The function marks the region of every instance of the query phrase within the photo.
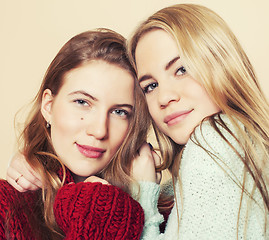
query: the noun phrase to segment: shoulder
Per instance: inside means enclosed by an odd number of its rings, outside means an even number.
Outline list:
[[[34,202],[36,201],[37,192],[35,191],[30,191],[23,193],[22,193],[18,191],[10,185],[7,181],[2,179],[1,181],[0,179],[0,203],[2,208],[7,208],[12,204],[15,202],[18,204],[22,202],[24,202],[30,205]]]
[[[6,214],[12,203],[17,202],[18,196],[17,198],[16,190],[5,180],[0,180],[0,225],[3,226],[4,226],[4,222],[6,221]]]
[[[240,168],[241,170],[242,165],[241,161],[236,161],[240,159],[239,155],[243,156],[243,151],[239,143],[240,139],[236,130],[232,123],[225,114],[220,115],[222,122],[216,119],[213,124],[208,120],[203,122],[202,124],[197,127],[189,140],[186,145],[183,154],[183,158],[190,158],[194,161],[197,161],[201,164],[203,164],[203,160],[213,162],[226,168],[228,166],[234,169]],[[245,127],[238,121],[238,125],[242,128]]]
[[[16,193],[17,191],[5,180],[1,179],[0,182],[0,199],[1,205],[5,202],[12,201],[12,199],[16,197]]]
[[[243,151],[237,139],[240,139],[233,125],[226,115],[222,114],[221,117],[223,123],[217,120],[212,125],[210,121],[206,121],[196,128],[190,139],[187,143],[183,152],[181,163],[181,175],[188,176],[192,176],[192,180],[195,178],[199,179],[199,176],[205,178],[210,186],[214,180],[214,182],[227,181],[231,182],[231,178],[238,183],[242,183],[243,179],[244,165],[239,157],[243,155]],[[244,127],[242,124],[238,123],[239,127]]]
[[[214,118],[213,121],[207,120],[197,127],[196,128],[189,141],[188,141],[187,145],[191,145],[191,141],[197,145],[198,144],[205,148],[210,148],[214,151],[217,147],[218,151],[220,146],[221,147],[225,146],[225,151],[227,147],[232,145],[235,149],[239,150],[239,145],[236,139],[240,139],[234,125],[233,125],[231,121],[225,114],[221,114],[219,118],[217,117]],[[237,121],[238,125],[240,128],[244,128],[244,127],[241,123]]]
[[[261,236],[260,231],[254,230],[263,227],[264,214],[261,210],[258,205],[250,203],[249,199],[247,194],[242,197],[242,184],[247,179],[245,187],[246,192],[252,192],[254,182],[250,176],[244,172],[244,164],[239,157],[244,157],[241,145],[242,141],[233,124],[225,115],[221,115],[223,122],[216,120],[212,125],[210,121],[206,121],[196,128],[195,131],[186,145],[182,157],[180,167],[180,177],[182,190],[177,186],[177,199],[180,204],[182,195],[183,209],[181,232],[183,237],[189,233],[189,225],[196,226],[194,233],[198,236],[207,236],[214,233],[219,237],[221,233],[230,234],[229,240],[237,234],[236,224],[239,222],[240,237],[246,219],[251,223],[247,226],[253,226],[254,236]],[[261,199],[261,196],[257,194],[253,196],[259,203]],[[244,125],[237,121],[239,127],[244,129]],[[238,213],[240,213],[240,219],[238,219]],[[260,237],[255,238],[260,240]]]

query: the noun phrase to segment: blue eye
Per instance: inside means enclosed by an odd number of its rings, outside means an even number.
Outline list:
[[[130,113],[127,111],[123,109],[114,109],[112,112],[112,114],[114,114],[120,117],[127,118],[130,116]]]
[[[80,105],[85,106],[89,105],[88,102],[82,99],[78,99],[74,100],[74,102]]]
[[[147,85],[143,88],[143,92],[146,94],[154,90],[158,85],[158,83],[156,82],[152,83],[151,83]]]
[[[183,65],[182,67],[178,68],[175,73],[175,75],[180,76],[184,75],[184,73],[185,75],[187,71],[186,70]]]

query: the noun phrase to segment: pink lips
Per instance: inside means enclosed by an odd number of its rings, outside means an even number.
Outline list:
[[[181,121],[187,117],[189,113],[190,114],[193,110],[193,109],[191,110],[176,112],[167,116],[164,118],[164,122],[169,126],[171,126]]]
[[[76,145],[78,149],[85,157],[90,158],[100,158],[103,154],[105,151],[105,149],[97,148],[85,145],[81,145],[77,143],[76,144]]]

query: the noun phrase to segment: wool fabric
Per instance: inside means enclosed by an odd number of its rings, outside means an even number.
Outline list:
[[[54,204],[54,212],[57,223],[64,233],[67,240],[82,239],[94,239],[98,240],[109,239],[113,240],[122,239],[130,240],[139,239],[143,228],[144,216],[143,211],[139,204],[128,194],[119,188],[112,185],[106,185],[99,183],[95,183],[83,182],[75,184],[69,171],[67,171],[67,177],[64,185],[57,193]],[[49,239],[42,236],[34,236],[31,228],[35,227],[34,217],[30,222],[28,216],[36,216],[36,218],[43,218],[42,213],[36,212],[36,207],[41,198],[41,190],[21,193],[16,190],[4,180],[0,180],[0,239],[17,239],[21,240],[38,239]],[[7,217],[15,209],[16,211],[9,220],[7,225]]]
[[[145,217],[145,226],[140,240],[191,240],[195,239],[204,240],[242,239],[253,240],[262,240],[269,239],[269,214],[265,211],[262,197],[258,189],[255,187],[251,198],[248,193],[252,192],[255,183],[249,173],[244,174],[244,165],[235,150],[243,157],[244,153],[239,143],[221,124],[216,122],[220,132],[227,140],[226,142],[209,122],[205,121],[202,125],[197,127],[194,133],[186,145],[182,155],[179,172],[180,184],[176,180],[175,189],[175,203],[168,219],[164,233],[160,232],[159,225],[162,223],[163,219],[157,208],[157,203],[160,190],[160,186],[155,183],[149,182],[140,182],[140,197],[139,202],[144,209]],[[234,134],[243,142],[239,135],[226,115],[222,114],[221,117],[230,130]],[[245,178],[245,191],[242,197],[241,183],[242,185]],[[167,192],[169,196],[174,189],[171,186]],[[238,122],[240,127],[244,128],[243,124]]]

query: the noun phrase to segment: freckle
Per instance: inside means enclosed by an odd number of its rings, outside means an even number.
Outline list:
[[[84,118],[81,118],[81,120],[84,120]]]

